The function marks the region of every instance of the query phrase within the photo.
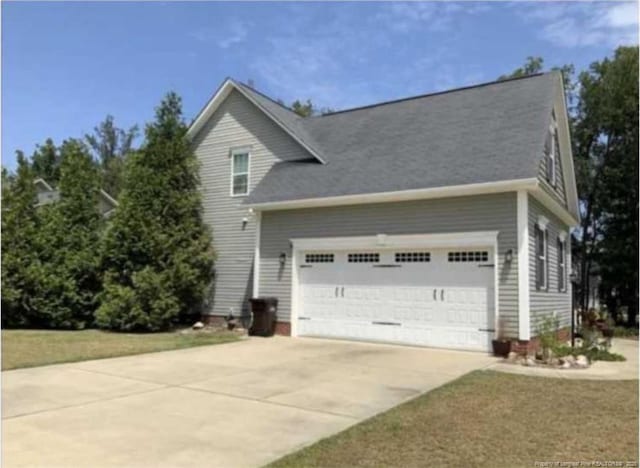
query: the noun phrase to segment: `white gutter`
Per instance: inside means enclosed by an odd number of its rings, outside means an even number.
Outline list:
[[[262,211],[345,205],[404,201],[474,195],[508,192],[523,190],[533,190],[537,188],[539,181],[535,178],[526,178],[503,181],[420,189],[375,193],[304,199],[276,202],[258,203],[244,205],[251,209]]]

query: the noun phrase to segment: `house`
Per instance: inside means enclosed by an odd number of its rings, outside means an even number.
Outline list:
[[[36,206],[41,206],[57,202],[60,198],[60,193],[50,185],[42,178],[38,178],[33,182],[36,187],[37,195],[37,201]],[[107,218],[111,215],[118,204],[116,200],[103,190],[100,188],[98,202],[99,210],[103,217]]]
[[[269,296],[278,298],[277,331],[284,334],[378,341],[486,351],[502,324],[506,335],[534,345],[540,319],[554,313],[565,327],[570,321],[570,229],[579,223],[578,203],[562,77],[558,71],[370,105],[304,119],[249,86],[227,78],[190,125],[188,133],[199,161],[205,220],[212,227],[217,255],[215,289],[207,311],[210,320],[247,313],[249,297]]]

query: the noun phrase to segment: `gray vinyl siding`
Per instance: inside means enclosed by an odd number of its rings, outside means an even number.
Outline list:
[[[567,233],[566,247],[567,255],[571,250],[570,243],[569,228],[552,213],[531,196],[529,196],[529,209],[528,218],[530,263],[529,261],[531,335],[536,336],[539,323],[547,315],[556,313],[561,322],[561,326],[569,326],[570,316],[570,297],[568,279],[568,262],[567,265],[567,275],[565,279],[567,287],[565,292],[560,292],[558,286],[558,257],[557,242],[560,231]],[[548,219],[549,223],[547,227],[548,237],[548,290],[537,290],[536,285],[535,227],[540,215]]]
[[[241,203],[247,197],[231,197],[231,166],[230,149],[240,147],[250,147],[249,180],[249,190],[253,189],[275,162],[279,161],[309,158],[309,154],[281,129],[238,92],[234,90],[220,106],[194,140],[194,149],[200,164],[200,179],[203,198],[204,220],[213,230],[214,245],[217,255],[215,267],[216,277],[205,312],[215,315],[225,315],[232,311],[236,315],[247,312],[247,300],[252,294],[252,281],[256,220]],[[243,218],[247,218],[247,223],[243,227]]]
[[[279,300],[278,320],[290,321],[291,296],[291,255],[290,238],[307,238],[374,235],[379,233],[399,234],[440,233],[474,231],[498,231],[499,277],[499,314],[506,319],[506,331],[513,336],[517,336],[518,326],[517,254],[509,266],[504,263],[504,254],[509,248],[517,253],[517,234],[516,193],[508,193],[429,200],[304,209],[263,212],[261,233],[260,296],[276,296]],[[278,258],[281,252],[287,253],[287,261],[284,268],[280,268]]]

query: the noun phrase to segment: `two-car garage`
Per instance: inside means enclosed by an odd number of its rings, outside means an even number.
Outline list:
[[[496,233],[468,233],[464,235],[387,236],[381,235],[365,238],[305,239],[294,240],[296,270],[293,278],[294,328],[297,336],[315,336],[473,350],[488,350],[495,331],[495,254]]]

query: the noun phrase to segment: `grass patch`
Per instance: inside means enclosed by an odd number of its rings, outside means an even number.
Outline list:
[[[638,327],[630,328],[625,327],[621,326],[616,326],[614,330],[614,337],[624,338],[635,339],[637,340],[639,335],[639,331]]]
[[[609,460],[636,461],[638,454],[638,381],[587,381],[524,376],[488,371],[475,371],[449,384],[273,463],[272,468],[303,467],[388,466],[392,467],[441,466],[487,467],[491,466],[532,467],[535,461],[576,461]]]
[[[141,334],[115,333],[97,330],[67,331],[35,330],[2,330],[2,370],[39,366],[51,364],[114,357],[224,343],[238,340],[238,336],[227,332],[202,332],[181,334],[176,332]]]

